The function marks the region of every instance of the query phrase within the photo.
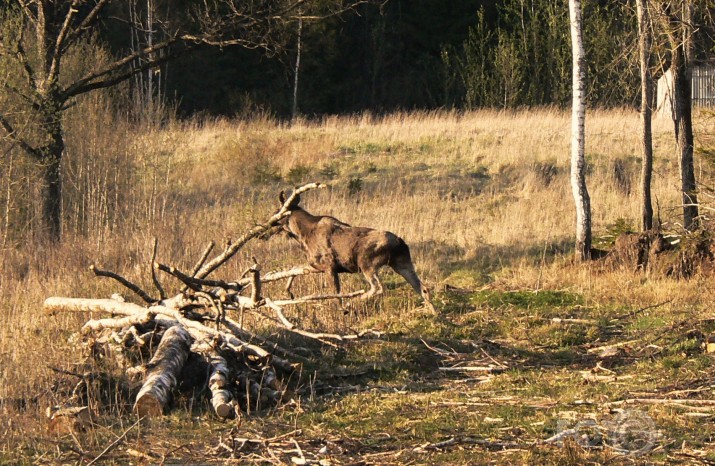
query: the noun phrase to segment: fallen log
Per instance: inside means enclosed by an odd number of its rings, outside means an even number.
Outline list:
[[[192,341],[190,334],[182,326],[174,326],[166,330],[158,347],[148,366],[147,374],[143,385],[138,395],[133,409],[140,416],[161,416],[164,407],[168,401],[172,390],[177,384],[178,377],[188,357]]]
[[[222,419],[228,418],[235,412],[233,400],[233,397],[230,391],[226,389],[228,385],[230,370],[225,358],[216,355],[210,358],[211,374],[209,381],[209,388],[212,394],[211,403],[215,413]]]
[[[49,315],[53,315],[58,312],[62,311],[77,312],[100,312],[128,316],[132,316],[144,312],[148,309],[133,303],[123,302],[113,299],[94,299],[76,298],[50,297],[45,300],[43,307],[44,311]]]
[[[90,320],[82,327],[81,332],[83,334],[100,331],[107,328],[116,329],[131,327],[138,325],[146,324],[154,320],[156,314],[146,309],[144,312],[118,319],[109,318],[103,319]]]

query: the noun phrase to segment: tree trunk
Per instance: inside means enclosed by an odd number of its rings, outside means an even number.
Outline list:
[[[697,187],[694,173],[692,111],[691,88],[691,78],[692,70],[691,65],[692,43],[690,22],[691,16],[690,12],[691,6],[689,0],[683,0],[682,23],[677,25],[681,34],[671,33],[670,37],[671,42],[673,79],[673,116],[676,141],[676,152],[679,162],[681,177],[681,186],[683,209],[683,225],[685,229],[691,231],[697,228],[699,212],[696,191]]]
[[[296,52],[296,57],[294,69],[294,75],[292,109],[292,120],[294,123],[298,115],[298,91],[299,81],[300,65],[302,46],[302,31],[303,25],[302,16],[299,16],[298,22]],[[299,9],[299,15],[302,15],[302,11]]]
[[[45,133],[46,142],[39,150],[39,161],[44,171],[44,179],[45,185],[43,203],[43,220],[46,231],[52,240],[57,241],[61,240],[62,216],[62,190],[61,163],[65,148],[65,144],[61,119],[64,100],[54,91],[48,91],[45,95],[40,111],[42,115],[42,129]]]
[[[573,59],[573,77],[571,151],[571,185],[576,207],[576,246],[575,251],[577,260],[588,260],[591,255],[591,218],[590,199],[586,185],[585,174],[586,169],[585,158],[585,97],[586,63],[582,35],[581,0],[569,0],[570,19]]]
[[[47,233],[52,241],[58,241],[61,239],[62,191],[61,168],[61,155],[50,155],[43,160],[43,164],[45,183],[45,190],[43,202],[43,219]]]
[[[641,214],[641,225],[643,232],[653,229],[653,212],[651,196],[651,186],[653,159],[651,119],[652,113],[651,105],[653,90],[653,84],[650,70],[652,39],[650,16],[648,8],[648,0],[636,0],[638,21],[641,87],[641,106],[640,110],[641,126],[642,161],[641,180],[642,199]]]

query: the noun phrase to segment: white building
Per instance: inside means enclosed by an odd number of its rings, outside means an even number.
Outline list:
[[[715,62],[709,62],[694,67],[692,71],[691,91],[693,106],[708,107],[715,107]],[[669,68],[657,82],[657,106],[654,113],[656,117],[664,117],[671,118],[672,114],[672,87],[673,81],[672,72]]]

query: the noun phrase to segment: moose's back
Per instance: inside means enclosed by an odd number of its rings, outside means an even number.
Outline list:
[[[366,266],[375,265],[377,261],[382,265],[387,264],[387,257],[386,253],[390,248],[397,247],[401,242],[397,236],[389,232],[381,231],[365,227],[353,227],[334,218],[325,216],[320,218],[311,228],[302,230],[306,233],[299,239],[308,256],[309,264],[321,270],[340,272],[356,273],[364,270]]]

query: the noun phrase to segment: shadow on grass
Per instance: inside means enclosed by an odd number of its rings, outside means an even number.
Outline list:
[[[401,315],[397,321],[380,322],[387,333],[380,339],[366,339],[342,344],[337,348],[310,343],[316,365],[305,370],[316,375],[310,385],[298,390],[301,394],[337,396],[377,386],[403,386],[420,392],[440,390],[439,380],[481,378],[509,371],[526,373],[550,370],[586,371],[598,366],[614,368],[632,362],[633,358],[622,353],[605,356],[589,349],[608,344],[622,336],[625,323],[614,323],[608,319],[585,319],[569,321],[571,314],[585,312],[581,295],[564,291],[520,291],[512,292],[483,290],[475,292],[444,292],[437,296],[439,312],[437,316],[423,312],[410,312]],[[283,335],[282,344],[294,347],[301,345],[293,335]]]
[[[505,245],[479,244],[475,249],[469,250],[461,246],[433,241],[422,242],[415,245],[414,249],[423,256],[434,262],[441,277],[446,277],[445,281],[449,283],[453,282],[457,286],[477,286],[491,281],[491,275],[504,268],[524,263],[535,265],[542,263],[550,263],[557,258],[572,250],[574,246],[573,240],[568,238],[547,241],[543,244],[515,244]]]

